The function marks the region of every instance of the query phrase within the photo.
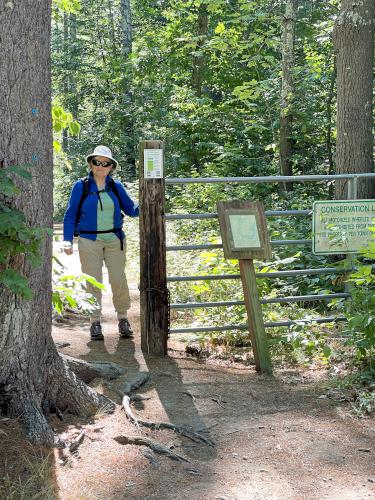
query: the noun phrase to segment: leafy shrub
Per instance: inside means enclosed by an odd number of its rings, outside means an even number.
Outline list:
[[[347,344],[355,348],[356,359],[361,362],[372,364],[374,360],[375,338],[375,276],[373,273],[373,266],[371,262],[375,259],[375,229],[374,227],[372,240],[369,244],[361,253],[362,258],[356,260],[356,271],[351,274],[348,281],[352,283],[351,292],[351,305],[347,312],[349,327],[347,333]]]
[[[61,316],[65,310],[69,308],[85,314],[92,314],[97,308],[97,302],[93,295],[88,293],[85,288],[86,282],[102,290],[106,287],[92,277],[85,274],[75,275],[70,275],[64,274],[65,268],[55,255],[54,257],[55,266],[53,267],[52,282],[52,301],[54,312]]]
[[[10,197],[20,194],[20,190],[12,179],[14,175],[30,180],[31,176],[28,166],[11,166],[3,169],[0,183],[0,283],[13,292],[27,299],[31,298],[32,293],[29,287],[27,278],[18,271],[21,262],[25,259],[34,266],[40,265],[41,261],[40,245],[44,235],[51,230],[44,228],[33,228],[28,226],[24,215],[20,210],[13,208],[9,202]]]

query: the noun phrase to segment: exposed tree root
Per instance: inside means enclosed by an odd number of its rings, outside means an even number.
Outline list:
[[[25,426],[27,438],[34,444],[39,445],[53,446],[59,444],[58,439],[48,423],[45,417],[39,408],[30,399],[23,402],[23,409],[22,416]]]
[[[82,431],[70,444],[68,448],[70,453],[71,453],[75,452],[82,443],[84,439],[85,433]]]
[[[109,362],[89,362],[61,354],[60,355],[66,362],[71,370],[82,380],[86,383],[88,383],[95,378],[104,378],[110,380],[117,378],[126,373],[126,369],[117,364]]]
[[[115,411],[115,403],[103,395],[98,393],[88,386],[69,369],[67,364],[55,351],[50,358],[44,372],[46,389],[42,392],[32,379],[23,378],[20,383],[19,378],[8,382],[8,390],[11,395],[7,407],[8,414],[13,417],[21,416],[25,424],[27,437],[33,444],[62,447],[66,446],[54,432],[50,426],[47,419],[51,412],[56,414],[59,418],[63,418],[63,412],[68,411],[73,414],[85,417],[93,415],[102,407],[106,407],[107,412]]]
[[[125,383],[120,387],[122,391],[116,390],[116,392],[122,394],[122,406],[128,419],[138,428],[145,427],[154,430],[168,429],[173,431],[190,439],[195,442],[202,442],[210,446],[214,446],[214,442],[205,436],[188,428],[165,422],[149,422],[137,419],[133,413],[131,406],[132,401],[147,399],[139,395],[131,395],[130,393],[149,380],[149,373],[140,373],[136,378]],[[122,436],[118,436],[114,439],[121,444],[130,444],[147,446],[156,453],[164,455],[171,459],[186,462],[190,462],[186,458],[175,453],[165,446],[158,442],[145,437],[135,436],[137,437]]]
[[[156,453],[164,455],[173,460],[178,461],[190,463],[188,459],[182,456],[175,453],[165,446],[155,441],[145,437],[135,436],[136,437],[122,436],[118,436],[113,439],[120,444],[124,445],[128,444],[144,446],[148,447]]]
[[[143,453],[143,454],[149,461],[153,466],[157,468],[161,465],[154,453],[151,449],[146,449]]]
[[[157,430],[168,429],[173,431],[186,437],[195,442],[202,442],[210,446],[214,446],[214,442],[212,440],[201,434],[185,427],[166,422],[149,422],[137,419],[134,415],[130,406],[130,397],[126,395],[123,397],[122,404],[123,408],[128,419],[137,427],[145,427],[153,430]]]
[[[126,395],[128,395],[132,392],[137,389],[142,385],[146,383],[150,378],[150,374],[147,372],[141,372],[137,374],[135,378],[129,381],[124,382],[119,388],[122,393]]]

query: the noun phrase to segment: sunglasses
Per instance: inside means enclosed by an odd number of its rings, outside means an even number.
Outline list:
[[[115,165],[111,162],[105,162],[97,160],[98,159],[93,158],[91,161],[94,166],[99,166],[107,168],[108,167],[114,166]]]

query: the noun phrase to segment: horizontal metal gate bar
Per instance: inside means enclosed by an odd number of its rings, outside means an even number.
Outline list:
[[[295,325],[316,323],[320,324],[327,323],[347,321],[347,319],[343,316],[338,316],[334,317],[320,318],[310,319],[270,322],[266,322],[264,326],[268,328],[273,327],[283,327]],[[201,327],[179,328],[174,328],[170,329],[170,334],[194,333],[216,331],[246,330],[249,328],[245,323],[240,325],[231,325],[217,326]]]
[[[201,184],[228,183],[261,183],[284,182],[316,182],[341,179],[342,180],[375,178],[375,173],[362,173],[360,174],[348,174],[326,175],[309,175],[287,176],[275,176],[241,177],[236,177],[192,178],[165,178],[165,185],[188,184],[197,183]]]
[[[349,298],[351,294],[347,293],[335,293],[331,294],[319,294],[296,296],[283,297],[266,299],[260,299],[261,304],[277,303],[307,302],[312,301],[331,300],[341,298]],[[190,303],[176,303],[170,304],[170,309],[188,309],[201,308],[218,307],[238,305],[243,305],[246,303],[243,301],[220,301],[218,302],[212,302]]]
[[[166,214],[165,217],[166,220],[205,219],[218,219],[218,213],[200,213],[198,214]],[[283,211],[265,211],[266,217],[287,216],[308,216],[312,215],[312,210],[287,210]]]
[[[212,249],[216,249],[223,248],[223,244],[199,244],[197,245],[175,245],[167,246],[166,249],[168,251],[186,251],[195,250]],[[308,239],[302,239],[300,240],[274,240],[270,242],[272,246],[278,246],[299,245],[312,245],[312,241]]]
[[[272,272],[256,273],[256,278],[268,278],[287,277],[309,275],[332,274],[339,274],[344,271],[334,267],[332,268],[304,269],[297,270],[279,271]],[[199,281],[209,280],[240,279],[242,275],[238,274],[219,275],[213,274],[215,275],[202,275],[181,277],[177,276],[171,276],[167,277],[167,282]],[[351,269],[348,269],[347,272],[351,271]]]

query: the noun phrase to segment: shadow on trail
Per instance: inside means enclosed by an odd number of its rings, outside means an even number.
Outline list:
[[[193,442],[168,430],[150,432],[146,429],[134,429],[134,435],[148,436],[170,447],[190,460],[191,464],[176,464],[165,457],[160,459],[160,470],[147,466],[142,452],[138,457],[142,480],[138,482],[135,496],[129,493],[125,498],[190,499],[212,498],[223,496],[230,498],[321,498],[328,493],[334,497],[353,498],[359,487],[364,498],[371,490],[373,475],[373,443],[371,433],[361,422],[340,415],[340,404],[322,396],[322,388],[312,379],[311,383],[304,383],[302,376],[292,384],[276,378],[258,375],[250,369],[240,369],[217,364],[203,363],[172,350],[164,357],[146,355],[140,350],[139,316],[135,306],[129,318],[135,332],[134,339],[118,339],[116,318],[109,314],[103,322],[105,342],[90,342],[88,323],[77,322],[65,327],[74,352],[87,361],[109,361],[121,365],[127,370],[125,376],[111,382],[114,387],[125,380],[132,380],[141,372],[149,372],[150,380],[134,392],[145,394],[152,398],[133,407],[137,418],[155,422],[170,422],[200,431],[215,441],[215,447]],[[126,481],[120,468],[117,477],[120,491]],[[106,498],[118,498],[118,492],[114,487],[107,492]],[[99,492],[105,485],[94,483]]]

